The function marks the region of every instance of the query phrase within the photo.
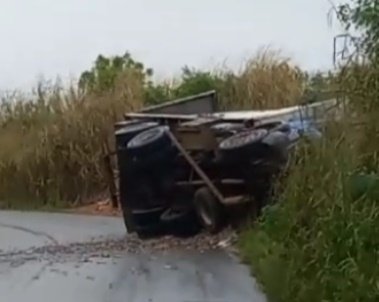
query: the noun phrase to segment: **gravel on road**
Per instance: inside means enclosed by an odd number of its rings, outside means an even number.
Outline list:
[[[148,239],[140,239],[134,234],[127,235],[123,238],[102,237],[94,238],[86,242],[76,242],[65,244],[56,243],[22,250],[16,250],[4,252],[0,251],[0,263],[8,263],[12,266],[19,266],[29,261],[47,261],[57,263],[63,263],[69,261],[89,262],[91,259],[108,258],[116,258],[125,256],[125,254],[149,254],[169,252],[175,250],[183,250],[203,252],[211,250],[225,250],[231,253],[235,253],[236,249],[234,247],[237,237],[234,231],[230,229],[226,229],[215,235],[211,235],[204,233],[200,233],[194,236],[186,238],[170,236],[165,236]]]

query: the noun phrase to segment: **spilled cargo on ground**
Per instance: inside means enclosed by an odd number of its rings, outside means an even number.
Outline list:
[[[143,109],[139,112],[125,115],[125,120],[117,123],[115,132],[119,175],[119,196],[126,227],[128,232],[136,232],[141,236],[165,233],[192,234],[204,229],[211,233],[215,233],[236,219],[241,220],[251,215],[258,215],[272,195],[272,185],[275,179],[284,174],[293,149],[300,138],[305,135],[316,137],[321,135],[318,126],[337,107],[337,102],[333,100],[304,106],[285,108],[277,110],[220,112],[218,106],[217,95],[215,91],[205,93]]]

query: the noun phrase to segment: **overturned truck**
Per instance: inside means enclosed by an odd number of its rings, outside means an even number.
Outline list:
[[[282,172],[288,161],[288,155],[299,137],[299,131],[295,131],[288,122],[299,110],[289,110],[275,113],[250,111],[230,112],[218,112],[217,92],[212,91],[202,94],[146,108],[139,112],[125,115],[125,120],[117,123],[115,132],[119,175],[119,195],[126,227],[128,232],[136,232],[141,236],[165,232],[189,233],[204,229],[211,233],[215,233],[228,224],[232,207],[242,207],[244,213],[252,212],[259,213],[269,197],[273,178]]]

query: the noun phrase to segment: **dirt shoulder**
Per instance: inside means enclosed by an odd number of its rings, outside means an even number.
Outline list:
[[[102,216],[106,216],[121,217],[122,216],[121,211],[121,210],[113,208],[111,202],[107,200],[103,201],[100,201],[85,205],[71,208],[63,210],[63,212],[65,212],[74,214],[91,215]]]

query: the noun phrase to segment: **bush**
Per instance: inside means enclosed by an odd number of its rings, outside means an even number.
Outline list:
[[[379,232],[377,226],[379,222],[379,205],[377,201],[378,195],[353,195],[351,191],[357,191],[359,184],[352,181],[351,175],[358,172],[361,168],[360,161],[351,127],[339,127],[320,142],[311,146],[307,145],[301,146],[298,156],[299,160],[293,165],[290,175],[285,184],[283,193],[278,204],[266,209],[265,213],[256,227],[248,229],[241,237],[241,249],[245,258],[252,266],[272,301],[378,301],[379,295],[377,284],[379,272],[374,264],[378,262]]]
[[[266,210],[257,227],[248,230],[241,238],[241,248],[246,259],[251,263],[272,301],[375,301],[378,297],[375,287],[370,287],[372,278],[376,279],[379,275],[368,263],[375,263],[377,256],[374,247],[378,233],[375,229],[375,224],[379,222],[379,206],[372,200],[355,200],[349,197],[348,178],[357,167],[355,151],[349,133],[338,127],[319,143],[305,144],[299,148],[297,156],[298,160],[293,166],[289,177],[286,181],[279,203]]]

